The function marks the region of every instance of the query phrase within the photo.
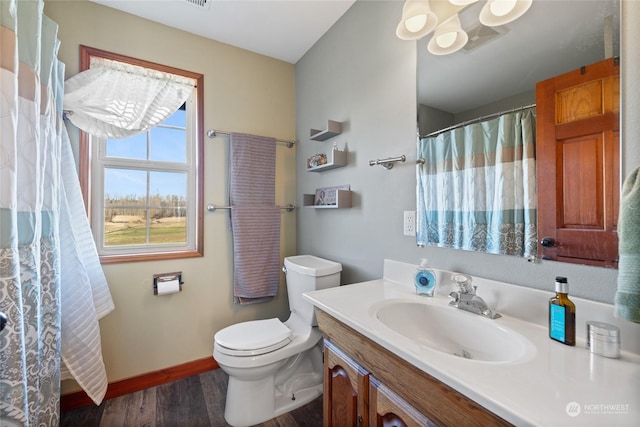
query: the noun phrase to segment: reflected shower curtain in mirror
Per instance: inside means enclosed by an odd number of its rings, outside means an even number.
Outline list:
[[[493,119],[456,128],[431,137],[421,138],[418,143],[418,157],[425,158],[425,163],[418,166],[417,207],[417,245],[423,246],[427,245],[526,257],[535,256],[537,248],[535,161],[535,108],[528,108],[517,112],[507,113]]]
[[[74,162],[69,160],[71,149],[62,118],[62,106],[64,65],[58,61],[57,25],[43,14],[44,1],[0,0],[0,7],[0,222],[0,310],[8,316],[7,326],[0,334],[0,426],[53,426],[59,424],[59,404],[61,360],[65,362],[78,382],[94,400],[103,398],[107,383],[101,352],[98,318],[113,309],[113,303],[92,240],[88,241],[82,232],[89,227],[79,191]],[[81,211],[71,212],[79,203]],[[83,318],[73,317],[80,311]]]

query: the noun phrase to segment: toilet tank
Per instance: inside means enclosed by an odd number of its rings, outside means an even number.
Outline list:
[[[286,281],[289,303],[291,314],[300,318],[305,324],[309,324],[313,326],[317,325],[314,308],[314,306],[303,298],[302,294],[305,292],[340,286],[340,274],[342,269],[342,265],[336,262],[309,255],[300,255],[284,258],[284,268],[286,275]]]

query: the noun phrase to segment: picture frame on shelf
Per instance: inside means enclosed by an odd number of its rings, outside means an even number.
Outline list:
[[[314,205],[319,206],[335,206],[337,203],[337,190],[350,190],[350,185],[340,185],[342,186],[337,186],[320,188],[316,189],[314,201]]]

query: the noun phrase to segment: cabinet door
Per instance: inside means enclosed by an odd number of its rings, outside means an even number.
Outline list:
[[[436,424],[419,412],[407,402],[390,389],[381,383],[374,377],[370,375],[369,388],[369,425],[372,427],[436,427]]]
[[[330,342],[325,339],[324,363],[323,419],[325,427],[359,427],[368,425],[368,387],[369,375],[366,371]]]
[[[617,267],[618,249],[617,225],[620,185],[619,179],[620,163],[619,140],[619,67],[616,59],[608,59],[538,83],[536,88],[537,116],[537,135],[538,231],[539,241],[548,237],[538,249],[543,258],[591,265]]]

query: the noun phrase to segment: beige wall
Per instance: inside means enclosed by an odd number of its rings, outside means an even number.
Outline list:
[[[246,306],[235,306],[232,301],[232,249],[227,210],[204,215],[205,241],[203,258],[170,261],[129,263],[103,266],[117,308],[100,322],[103,351],[109,382],[115,381],[211,356],[214,332],[228,325],[243,320],[278,316],[284,321],[288,312],[283,276],[279,295],[273,302]],[[45,13],[59,24],[60,58],[66,65],[66,78],[76,74],[79,68],[79,45],[85,45],[204,74],[205,90],[205,128],[252,133],[289,140],[295,138],[294,89],[294,65],[196,36],[129,15],[86,1],[66,1],[46,0]],[[205,138],[205,203],[226,204],[228,137],[221,136],[214,139]],[[276,204],[295,203],[295,150],[280,144],[277,149]],[[162,297],[154,296],[152,290],[152,274],[182,270],[185,284],[181,293]],[[282,212],[281,257],[296,254],[295,213]],[[79,389],[73,381],[63,383],[63,393]]]

